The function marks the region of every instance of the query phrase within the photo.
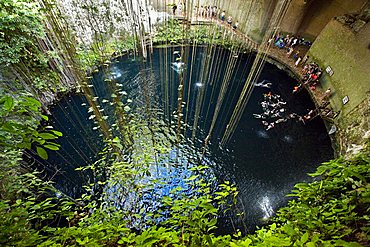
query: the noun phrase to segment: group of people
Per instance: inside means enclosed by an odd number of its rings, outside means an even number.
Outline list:
[[[225,21],[235,30],[239,27],[239,23],[237,20],[233,23],[233,18],[230,14],[226,19],[226,14],[225,10],[222,10],[216,6],[195,6],[194,8],[194,12],[197,17],[215,19],[216,19],[218,15],[221,22],[225,22]],[[175,16],[177,11],[181,14],[183,8],[183,4],[179,3],[178,5],[174,4],[172,6],[172,12]]]
[[[229,26],[233,28],[235,31],[238,28],[239,24],[237,20],[233,23],[233,18],[230,14],[227,18],[226,22],[227,22]],[[225,18],[226,14],[224,10],[222,13],[221,11],[220,18],[221,22],[224,22],[225,20]]]
[[[268,40],[269,45],[273,42],[275,43],[273,44],[281,49],[283,49],[283,48],[287,50],[286,54],[288,58],[292,56],[292,57],[295,61],[295,66],[297,67],[300,65],[304,65],[307,61],[309,57],[307,55],[303,57],[300,55],[300,51],[296,48],[301,45],[310,47],[311,46],[311,42],[307,41],[302,37],[292,35],[291,37],[288,33],[285,37],[279,34],[274,37]]]
[[[195,8],[194,10],[197,17],[208,18],[216,18],[216,17],[219,13],[220,10],[219,10],[217,6],[199,6],[201,7],[195,6]]]
[[[308,87],[312,90],[314,91],[319,82],[319,79],[322,73],[322,69],[315,63],[304,64],[302,71],[302,76],[303,74],[302,81],[303,85],[307,86]],[[302,88],[302,84],[299,84],[293,88],[293,93],[295,93],[299,92]]]
[[[285,107],[286,103],[286,102],[282,100],[281,96],[276,94],[276,95],[272,94],[272,92],[267,93],[269,94],[264,94],[264,100],[260,103],[264,112],[261,114],[253,114],[254,117],[262,120],[262,123],[266,130],[269,130],[273,128],[278,124],[286,122],[291,119],[295,119],[302,120],[302,117],[295,113],[290,113],[290,115]]]
[[[328,107],[330,103],[329,102],[329,98],[331,97],[332,93],[331,88],[328,88],[324,93],[324,94],[319,105],[318,105],[316,109],[312,110],[309,111],[303,118],[304,121],[312,120],[315,117],[319,115],[325,117],[334,117],[335,113],[334,114],[333,110]]]
[[[239,24],[237,20],[234,22],[233,23],[233,18],[230,14],[226,19],[226,14],[225,10],[222,10],[216,6],[200,6],[199,9],[196,5],[195,8],[195,12],[197,17],[207,18],[211,18],[216,19],[216,18],[218,15],[221,22],[225,22],[226,21],[230,27],[231,27],[235,30],[238,28]]]
[[[293,49],[299,45],[311,46],[311,42],[307,41],[302,37],[292,35],[291,37],[288,33],[286,36],[282,36],[281,34],[277,34],[276,36],[268,41],[270,44],[273,40],[274,42],[274,44],[280,48],[293,48]]]
[[[319,83],[319,79],[322,74],[322,69],[315,63],[308,63],[310,64],[305,64],[302,70],[303,78],[303,84],[310,87],[311,90],[315,90],[316,89],[316,85]]]

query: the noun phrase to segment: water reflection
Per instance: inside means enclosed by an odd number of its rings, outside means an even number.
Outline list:
[[[270,200],[268,196],[264,196],[259,203],[261,211],[263,212],[263,219],[266,220],[273,216],[274,212],[273,208],[272,207]]]

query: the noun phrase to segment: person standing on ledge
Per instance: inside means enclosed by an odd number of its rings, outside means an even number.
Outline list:
[[[172,9],[173,15],[175,15],[176,14],[177,6],[176,4],[173,4]]]
[[[225,14],[226,16],[225,11],[222,11],[220,18],[223,23],[225,19]]]
[[[296,61],[295,63],[295,67],[297,67],[301,61],[303,59],[301,58],[303,57],[299,56]]]
[[[308,54],[307,56],[306,54],[303,59],[301,64],[304,65],[305,65],[307,61],[309,58]]]
[[[181,14],[182,16],[182,3],[179,3],[178,8],[179,12],[178,10],[180,16]]]
[[[231,27],[232,23],[232,17],[230,16],[228,16],[227,21],[227,22]]]
[[[236,30],[237,29],[239,24],[238,21],[236,21],[233,26],[233,29]]]

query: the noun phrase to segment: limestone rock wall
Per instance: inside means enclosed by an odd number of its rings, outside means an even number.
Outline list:
[[[303,35],[315,37],[321,32],[329,21],[334,17],[346,14],[355,12],[360,11],[363,6],[369,1],[365,0],[331,0],[325,1],[319,0],[310,1],[309,8],[306,12],[303,18],[302,23],[299,29],[299,33]]]
[[[60,10],[65,16],[69,25],[72,29],[77,37],[80,43],[88,45],[94,42],[100,42],[104,43],[105,39],[115,38],[131,34],[150,33],[158,17],[152,6],[145,0],[137,0],[133,1],[127,0],[93,0],[87,1],[65,0],[56,0]]]
[[[365,7],[368,2],[367,0],[328,0],[324,1],[320,0],[292,0],[290,4],[289,8],[281,25],[281,29],[283,32],[296,33],[313,39],[318,36],[325,26],[329,23],[332,18],[345,14],[358,12]]]
[[[217,6],[220,14],[224,10],[226,13],[226,19],[229,15],[233,17],[233,21],[239,21],[239,27],[237,28],[254,40],[260,42],[267,27],[267,26],[278,0],[235,0],[231,1],[227,0],[198,0],[193,1],[177,0],[169,0],[165,1],[153,2],[153,6],[158,11],[164,11],[168,13],[172,13],[172,7],[168,5],[175,4],[179,5],[182,3],[186,4],[186,8],[193,10],[192,19],[196,18],[195,11],[194,11],[196,7],[205,6]]]
[[[330,99],[331,107],[340,114],[334,119],[334,123],[338,128],[338,135],[341,141],[341,152],[344,153],[353,149],[352,145],[361,145],[368,141],[369,135],[370,115],[370,51],[369,47],[370,27],[370,22],[365,24],[357,33],[350,27],[334,19],[333,18],[319,35],[309,51],[309,55],[313,61],[317,62],[325,70],[329,65],[333,72],[332,77],[325,71],[320,81],[324,90],[330,87],[333,93]],[[344,104],[343,99],[348,96],[348,102]]]

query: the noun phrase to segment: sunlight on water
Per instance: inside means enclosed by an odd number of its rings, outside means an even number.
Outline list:
[[[264,215],[263,218],[265,220],[273,216],[274,212],[274,211],[271,205],[270,200],[268,196],[264,196],[260,202],[259,201],[260,208],[262,211]]]

